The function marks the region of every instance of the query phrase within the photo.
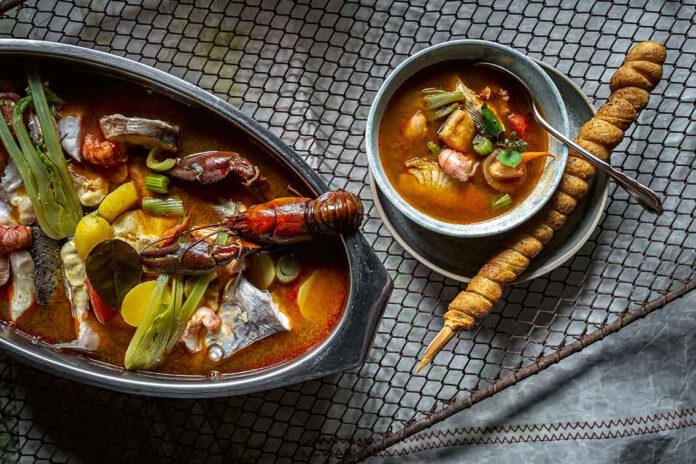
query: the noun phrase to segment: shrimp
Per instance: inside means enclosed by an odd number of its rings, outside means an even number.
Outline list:
[[[223,322],[214,310],[206,306],[200,306],[189,321],[183,334],[180,339],[190,351],[195,352],[202,350],[200,333],[201,329],[205,328],[209,334],[214,336],[219,333]]]
[[[466,155],[450,148],[446,148],[440,152],[438,159],[439,164],[443,171],[450,176],[462,182],[467,182],[470,177],[474,175],[480,163],[472,159]]]
[[[26,249],[30,247],[32,243],[32,231],[31,227],[23,226],[16,226],[0,225],[0,255],[8,254],[12,252]]]

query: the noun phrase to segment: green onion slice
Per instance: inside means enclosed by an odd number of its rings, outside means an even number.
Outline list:
[[[507,193],[492,202],[491,207],[495,210],[503,208],[509,206],[512,202],[512,197]]]
[[[439,93],[427,95],[424,98],[428,110],[434,110],[441,107],[455,103],[459,103],[464,101],[466,97],[463,93],[459,92],[445,92],[443,93]]]
[[[166,194],[168,191],[169,178],[167,176],[159,174],[152,174],[146,176],[145,181],[145,187],[152,192],[157,193]]]
[[[291,282],[298,278],[301,272],[301,267],[298,259],[292,254],[284,255],[279,258],[276,265],[276,275],[279,282],[286,284]]]
[[[174,158],[168,158],[162,161],[158,161],[156,158],[156,155],[159,150],[158,148],[152,148],[149,153],[146,162],[147,167],[154,171],[165,171],[173,168],[176,164],[177,160]]]
[[[493,151],[494,147],[492,141],[488,138],[478,133],[474,138],[473,143],[473,149],[478,155],[485,156],[489,154]]]
[[[429,95],[438,94],[447,93],[447,91],[441,89],[433,88],[426,88],[428,89],[424,89],[420,92],[425,95]]]
[[[432,156],[434,157],[438,157],[440,152],[441,152],[441,149],[439,145],[431,141],[427,142],[427,146],[430,151]]]

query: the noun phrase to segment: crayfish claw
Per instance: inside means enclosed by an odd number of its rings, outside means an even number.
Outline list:
[[[179,159],[174,167],[168,171],[169,175],[182,180],[204,184],[211,184],[221,181],[230,175],[234,176],[243,186],[264,199],[270,189],[267,179],[261,174],[260,169],[246,158],[236,152],[209,151],[190,155]]]
[[[235,259],[242,258],[259,249],[258,245],[239,239],[237,239],[227,244],[217,244],[204,240],[199,240],[189,243],[182,243],[176,242],[161,248],[149,248],[140,253],[141,263],[157,272],[184,275],[199,275],[212,272],[219,267],[225,265]]]

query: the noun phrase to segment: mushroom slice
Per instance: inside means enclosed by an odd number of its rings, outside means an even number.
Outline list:
[[[150,149],[155,148],[168,151],[177,152],[179,137],[179,128],[163,121],[135,117],[131,118],[118,114],[105,116],[100,119],[100,126],[104,135],[107,140],[114,142],[128,143],[143,146]]]
[[[58,121],[58,130],[63,150],[71,157],[80,163],[82,160],[82,144],[83,138],[82,117],[78,115],[79,116],[65,116]]]
[[[497,161],[497,152],[494,152],[487,156],[483,163],[483,172],[485,180],[493,189],[503,193],[507,193],[512,192],[523,185],[527,178],[527,170],[525,166],[521,165],[516,168],[510,168]]]

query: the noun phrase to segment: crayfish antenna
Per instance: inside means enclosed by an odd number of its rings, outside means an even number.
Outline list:
[[[453,329],[445,325],[428,346],[425,353],[416,370],[417,374],[424,367],[429,364],[432,360],[447,343],[455,333]]]

